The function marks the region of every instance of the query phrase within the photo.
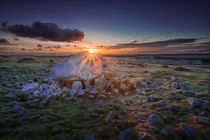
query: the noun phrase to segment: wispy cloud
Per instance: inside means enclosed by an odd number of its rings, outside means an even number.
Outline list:
[[[137,41],[134,42],[134,41],[130,43],[117,44],[112,46],[109,46],[110,48],[115,49],[130,48],[146,47],[164,47],[172,45],[177,45],[189,43],[194,43],[202,38],[179,38],[177,39],[173,39],[161,41],[148,42],[144,43],[136,43]]]

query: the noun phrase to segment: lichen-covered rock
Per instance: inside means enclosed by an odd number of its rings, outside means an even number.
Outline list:
[[[132,128],[127,129],[121,132],[120,135],[120,140],[137,140],[138,138],[138,136],[135,128],[132,127]]]
[[[22,92],[29,94],[30,93],[34,93],[35,90],[39,87],[39,83],[32,83],[28,84],[24,86],[23,85]]]
[[[151,114],[148,118],[148,123],[164,123],[164,122],[159,115],[155,114]]]
[[[192,107],[196,107],[201,105],[201,101],[200,103],[199,99],[191,99],[190,98],[189,103]]]
[[[84,52],[82,53],[76,54],[70,57],[62,62],[58,65],[53,68],[50,73],[50,78],[54,79],[59,78],[69,77],[76,76],[84,80],[92,80],[103,72],[105,64],[105,62],[101,56],[97,56],[93,54],[89,54],[88,52]]]
[[[199,131],[196,130],[196,129],[184,123],[179,124],[181,125],[181,131],[182,131],[188,136],[192,136]]]
[[[79,81],[75,81],[72,85],[72,89],[73,89],[77,91],[81,90],[82,88],[82,83]]]

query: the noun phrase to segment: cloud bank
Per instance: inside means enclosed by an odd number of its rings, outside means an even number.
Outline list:
[[[71,29],[67,28],[63,29],[54,23],[44,23],[37,21],[38,22],[34,22],[31,26],[27,25],[17,24],[10,26],[5,25],[7,24],[2,24],[3,30],[4,31],[8,33],[13,34],[20,37],[25,37],[32,38],[45,41],[49,41],[66,42],[70,42],[81,41],[83,40],[85,36],[84,32],[77,29]]]
[[[196,41],[202,39],[200,38],[179,38],[177,39],[173,39],[161,41],[150,42],[142,43],[138,43],[134,42],[121,44],[117,44],[113,46],[110,46],[110,48],[114,49],[129,48],[147,47],[165,47],[171,45],[180,45],[188,43],[195,43]]]

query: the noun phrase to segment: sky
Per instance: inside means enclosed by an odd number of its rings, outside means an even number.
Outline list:
[[[0,20],[1,24],[0,37],[0,53],[32,53],[37,54],[46,53],[76,53],[91,48],[96,49],[99,53],[106,54],[125,54],[176,53],[210,53],[210,2],[207,0],[156,0],[85,0],[78,0],[74,1],[70,0],[33,0],[0,0]]]

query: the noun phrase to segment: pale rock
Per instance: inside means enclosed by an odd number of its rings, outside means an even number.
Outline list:
[[[37,90],[32,94],[36,97],[38,97],[40,95],[40,91]]]
[[[106,64],[105,63],[105,62],[101,56],[92,57],[88,52],[83,52],[74,55],[63,61],[58,65],[53,68],[50,73],[50,78],[54,79],[58,78],[69,77],[75,76],[75,75],[84,80],[88,80],[88,81],[93,79],[102,73]]]
[[[72,85],[72,89],[73,89],[77,91],[81,90],[82,88],[82,82],[78,81],[75,81]]]
[[[83,90],[79,90],[78,94],[76,95],[81,96],[85,94],[85,91]]]
[[[39,83],[32,83],[28,84],[24,86],[23,85],[22,92],[23,92],[27,94],[32,93],[39,87]]]
[[[70,89],[72,90],[69,90],[70,95],[73,97],[76,95],[77,91],[74,89]]]

